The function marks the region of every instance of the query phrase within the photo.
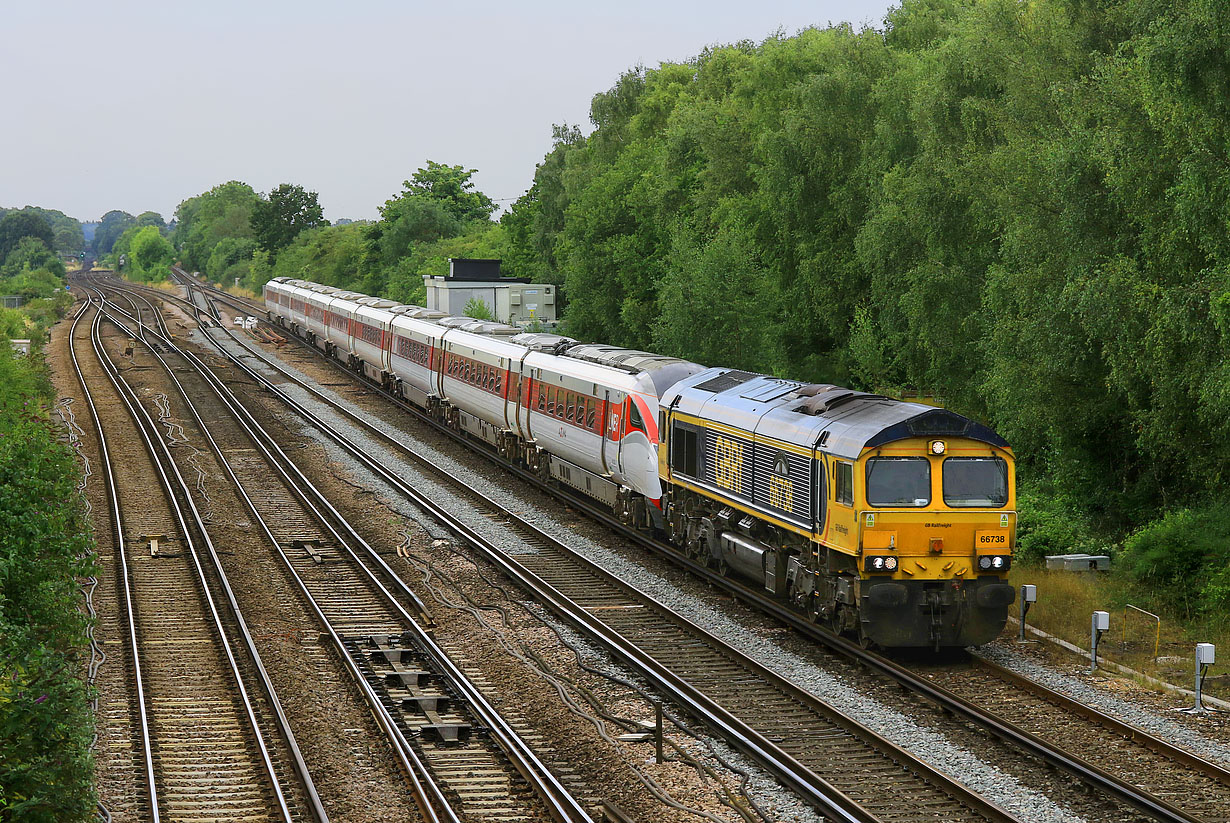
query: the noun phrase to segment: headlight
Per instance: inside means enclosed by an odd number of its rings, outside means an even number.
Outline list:
[[[978,566],[980,570],[987,571],[1006,571],[1010,565],[1010,557],[1001,555],[982,555],[978,557]]]
[[[877,555],[868,555],[865,559],[864,568],[869,572],[892,572],[896,570],[898,565],[898,560],[895,556]]]

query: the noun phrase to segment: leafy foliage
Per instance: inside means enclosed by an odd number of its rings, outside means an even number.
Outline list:
[[[92,818],[94,803],[90,746],[93,727],[86,686],[80,677],[87,619],[80,610],[76,579],[94,573],[88,554],[92,539],[76,488],[79,474],[70,451],[57,441],[41,404],[49,398],[50,387],[33,359],[0,355],[0,819],[33,823],[86,820]],[[0,340],[3,351],[8,352],[8,340]]]
[[[1053,0],[909,0],[889,13],[884,32],[839,26],[710,49],[689,62],[630,70],[591,103],[592,135],[561,127],[529,190],[503,218],[512,270],[558,276],[567,293],[566,331],[577,337],[653,349],[706,362],[862,388],[941,396],[958,411],[987,420],[1018,448],[1024,483],[1069,506],[1070,529],[1047,501],[1022,542],[1045,552],[1067,541],[1112,540],[1177,504],[1194,504],[1219,491],[1230,466],[1230,251],[1224,228],[1230,197],[1222,158],[1230,154],[1228,18],[1205,0],[1077,4]]]
[[[14,247],[3,260],[3,265],[0,270],[4,275],[15,275],[25,271],[43,270],[52,276],[62,278],[65,273],[64,265],[57,255],[39,237],[27,236],[20,239]],[[5,292],[24,294],[24,292]]]
[[[113,210],[105,214],[99,224],[95,229],[93,243],[94,253],[100,257],[109,254],[112,250],[117,240],[130,228],[136,224],[136,218],[125,212],[118,210]]]
[[[32,239],[42,244],[48,251],[54,246],[54,237],[50,223],[40,215],[27,211],[14,211],[6,214],[0,220],[0,261],[6,261],[9,255],[23,240]]]
[[[486,302],[476,297],[467,301],[463,309],[464,316],[480,320],[489,321],[493,319],[492,311]]]
[[[257,193],[245,183],[233,181],[215,187],[200,195],[183,201],[176,209],[176,227],[170,239],[173,246],[178,249],[182,262],[191,270],[204,271],[215,246],[225,238],[246,239],[254,238],[251,223],[252,215],[259,200]]]
[[[1192,509],[1185,508],[1173,511],[1131,535],[1125,542],[1124,550],[1118,560],[1125,572],[1149,590],[1151,595],[1166,602],[1186,618],[1224,611],[1230,607],[1230,548],[1223,537],[1230,525],[1230,505],[1220,502]]]
[[[418,169],[410,180],[404,182],[405,191],[402,196],[425,198],[439,203],[455,219],[462,222],[488,219],[495,210],[495,205],[487,195],[476,190],[470,178],[478,170],[465,168],[459,165],[451,166],[428,160],[426,167]]]
[[[267,197],[261,196],[254,205],[251,216],[251,227],[258,246],[274,257],[304,230],[328,225],[317,199],[317,192],[306,192],[301,185],[282,184],[270,191]]]
[[[115,244],[112,255],[118,267],[122,255],[124,263],[120,270],[131,279],[146,282],[159,282],[167,279],[170,264],[174,262],[175,252],[170,242],[155,225],[141,226],[134,225],[125,232]]]
[[[84,235],[82,224],[77,220],[67,216],[61,211],[31,206],[26,206],[18,211],[36,215],[42,217],[52,229],[53,242],[48,245],[55,252],[65,255],[75,255],[81,253],[85,246]],[[15,210],[0,208],[0,219]]]

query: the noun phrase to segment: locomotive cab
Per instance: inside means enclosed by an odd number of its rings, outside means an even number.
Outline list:
[[[1015,591],[1006,582],[1015,542],[1015,483],[1010,450],[963,437],[912,438],[866,450],[857,462],[855,476],[856,526],[850,533],[857,536],[858,586],[860,636],[885,647],[976,645],[993,640],[1002,630]]]

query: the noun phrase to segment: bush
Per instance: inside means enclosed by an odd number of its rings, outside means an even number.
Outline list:
[[[79,474],[71,451],[57,441],[41,405],[51,394],[39,360],[8,354],[8,341],[0,337],[0,508],[0,820],[38,822],[87,820],[94,808],[92,755],[93,719],[89,707],[89,690],[83,678],[87,617],[80,611],[77,578],[95,573],[89,553],[93,542],[77,489]]]
[[[1019,563],[1030,565],[1041,563],[1045,556],[1080,552],[1094,554],[1111,553],[1111,549],[1093,536],[1094,530],[1075,504],[1065,496],[1046,488],[1018,486],[1018,527],[1016,557]]]
[[[1174,511],[1140,529],[1127,539],[1118,562],[1121,572],[1158,599],[1168,601],[1176,611],[1189,618],[1209,613],[1230,604],[1230,547],[1225,536],[1230,530],[1230,504],[1218,502],[1201,507]]]

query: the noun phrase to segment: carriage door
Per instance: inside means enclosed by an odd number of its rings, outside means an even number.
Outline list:
[[[611,391],[607,390],[604,396],[604,405],[605,419],[603,429],[602,454],[603,464],[608,474],[613,474],[617,471],[623,472],[619,462],[621,441],[620,436],[620,431],[622,424],[622,401],[612,399]]]

